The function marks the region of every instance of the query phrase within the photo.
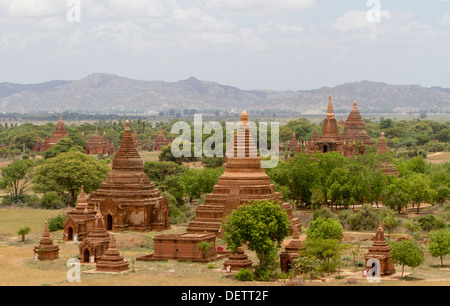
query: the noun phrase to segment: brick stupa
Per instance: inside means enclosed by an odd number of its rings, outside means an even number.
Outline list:
[[[76,234],[78,241],[82,241],[93,227],[96,213],[94,210],[90,209],[87,203],[87,199],[85,195],[83,185],[81,189],[76,207],[72,210],[68,210],[65,220],[63,224],[64,228],[63,241],[73,241]]]
[[[53,244],[53,240],[51,239],[48,227],[47,221],[45,221],[43,235],[39,242],[39,245],[34,247],[34,253],[39,256],[38,257],[39,260],[53,260],[58,259],[59,250],[59,246]]]
[[[252,262],[245,253],[243,248],[239,247],[236,253],[231,253],[228,255],[228,259],[224,262],[224,266],[223,270],[227,270],[229,266],[230,271],[234,271],[232,272],[238,271],[242,269],[247,269],[252,270]]]
[[[94,271],[101,272],[107,272],[114,273],[123,272],[129,270],[129,263],[125,261],[123,257],[122,257],[117,249],[116,241],[112,234],[111,236],[107,251],[101,256],[96,263],[96,270]]]
[[[342,139],[348,143],[352,143],[354,141],[361,142],[365,145],[375,146],[375,142],[371,139],[367,133],[365,123],[358,109],[356,100],[354,101],[352,109],[346,121],[345,122],[345,126],[344,131],[342,135]]]
[[[286,273],[288,273],[294,266],[294,260],[299,257],[299,250],[304,247],[302,242],[300,239],[299,233],[297,229],[295,229],[294,232],[293,236],[290,242],[280,254],[280,266],[282,271]]]
[[[370,270],[373,266],[368,266],[368,260],[372,258],[378,259],[380,262],[380,273],[383,277],[383,275],[390,275],[395,273],[394,263],[389,261],[390,255],[391,247],[387,244],[382,226],[380,220],[380,223],[376,233],[372,247],[368,247],[368,252],[365,257],[366,269]]]
[[[241,120],[236,135],[228,147],[224,173],[220,177],[218,183],[214,187],[213,193],[206,195],[204,204],[197,207],[195,219],[188,224],[187,232],[196,233],[210,232],[220,236],[223,233],[221,229],[223,220],[241,205],[250,203],[257,200],[272,200],[276,203],[282,202],[282,206],[287,212],[291,222],[292,232],[295,225],[301,231],[301,224],[299,218],[293,218],[292,205],[288,203],[283,203],[283,196],[280,192],[275,192],[274,187],[262,166],[262,160],[258,153],[251,131],[247,113],[244,111],[241,116]]]
[[[101,213],[100,207],[97,207],[96,212],[93,228],[92,229],[84,240],[80,243],[79,248],[80,253],[79,258],[80,262],[87,263],[91,262],[91,258],[93,255],[95,263],[107,250],[110,240],[110,236],[106,229],[103,217]]]
[[[394,164],[390,161],[385,161],[380,164],[380,165],[383,172],[387,175],[391,175],[400,176],[398,171]],[[387,154],[389,151],[386,142],[384,132],[382,132],[380,140],[378,147],[377,154],[382,155]]]
[[[97,127],[94,134],[85,145],[84,147],[86,155],[87,154],[92,155],[96,155],[101,154],[109,156],[110,155],[114,155],[115,151],[115,149],[112,143],[111,144],[107,138],[106,133],[107,132],[103,132],[103,136],[102,137],[98,135],[98,130]]]
[[[297,145],[298,142],[295,132],[293,132],[292,137],[290,141],[287,146],[287,150],[289,151],[293,151]]]
[[[341,152],[342,148],[343,142],[339,134],[339,130],[337,121],[334,112],[331,96],[330,95],[329,99],[326,117],[323,123],[323,132],[320,138],[316,142],[316,150],[322,153],[333,152]]]
[[[100,188],[91,195],[88,200],[88,205],[92,208],[101,203],[102,214],[105,218],[107,230],[118,231],[132,230],[139,231],[162,231],[170,228],[168,217],[169,211],[169,204],[166,196],[161,196],[160,192],[150,180],[144,171],[142,159],[136,149],[130,129],[130,125],[128,120],[125,121],[125,129],[119,150],[117,151],[112,163],[112,169],[106,181],[101,184]]]

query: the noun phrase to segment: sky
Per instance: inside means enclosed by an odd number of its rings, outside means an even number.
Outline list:
[[[425,87],[438,86],[450,88],[450,0],[343,0],[339,1],[323,0],[0,0],[0,82],[37,83],[53,80],[79,80],[93,73],[108,73],[139,80],[175,82],[193,76],[201,80],[216,82],[248,90],[256,89],[271,90],[307,90],[365,80],[398,85],[417,84]]]

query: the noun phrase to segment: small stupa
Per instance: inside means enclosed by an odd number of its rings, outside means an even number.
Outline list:
[[[302,247],[303,249],[303,244],[301,240],[300,239],[299,231],[295,228],[293,236],[290,242],[280,254],[280,262],[281,270],[286,273],[288,273],[290,269],[294,268],[294,260],[299,257],[299,251]]]
[[[129,263],[125,261],[123,257],[122,257],[117,249],[116,241],[113,235],[111,235],[110,242],[107,250],[104,255],[101,256],[96,263],[96,271],[101,272],[123,272],[129,270]]]
[[[373,267],[368,265],[368,260],[372,258],[378,259],[380,263],[380,273],[383,277],[383,275],[390,275],[395,273],[394,263],[389,261],[390,255],[391,247],[387,244],[381,222],[381,220],[374,239],[374,242],[372,246],[368,248],[368,252],[365,257],[366,269],[370,269]]]
[[[225,261],[223,270],[238,271],[242,269],[252,269],[252,262],[245,253],[243,248],[241,247],[240,246],[235,254],[231,253],[228,256],[228,260]]]
[[[322,153],[335,152],[339,152],[342,150],[342,146],[343,142],[339,134],[339,130],[337,120],[335,116],[331,97],[330,95],[327,109],[327,113],[323,123],[323,132],[321,136],[315,143],[317,151]]]
[[[43,235],[39,242],[39,245],[34,247],[34,252],[38,259],[41,260],[53,260],[58,259],[59,250],[59,246],[53,244],[53,240],[51,239],[48,227],[47,221],[45,221]]]

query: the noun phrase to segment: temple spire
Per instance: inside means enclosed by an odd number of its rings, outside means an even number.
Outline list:
[[[248,115],[246,111],[244,110],[241,115],[241,122],[245,124],[249,123],[248,122]]]
[[[329,99],[327,111],[327,115],[334,115],[334,111],[332,103],[332,99],[330,95],[329,98]]]

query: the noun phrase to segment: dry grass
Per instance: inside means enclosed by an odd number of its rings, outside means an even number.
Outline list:
[[[44,221],[65,211],[39,210],[26,208],[18,209],[0,209],[0,285],[15,285],[36,286],[47,285],[56,286],[67,285],[88,286],[92,285],[149,286],[248,286],[255,286],[264,285],[273,286],[288,285],[290,281],[279,281],[270,283],[250,282],[237,282],[233,277],[222,270],[224,259],[212,262],[213,268],[204,263],[180,262],[175,261],[159,262],[145,262],[135,261],[133,270],[117,275],[89,272],[95,269],[94,265],[82,265],[81,283],[68,283],[66,275],[70,268],[66,266],[68,260],[78,256],[78,243],[61,241],[62,231],[52,233],[52,238],[60,247],[59,259],[52,261],[34,261],[33,256],[33,248],[41,238]],[[430,286],[450,285],[450,271],[448,267],[448,258],[443,262],[447,264],[447,269],[441,269],[439,258],[434,258],[427,254],[425,265],[413,270],[406,268],[407,277],[401,280],[397,278],[389,279],[383,279],[381,285],[396,286]],[[123,233],[114,233],[120,253],[131,265],[132,259],[153,253],[153,243],[152,239],[159,232],[125,232]],[[303,283],[298,278],[293,281],[298,285],[315,286],[342,286],[355,285],[360,286],[373,285],[362,279],[356,278],[362,273],[354,270],[347,270],[345,279],[335,279],[334,275],[326,276],[326,283],[319,280]],[[373,233],[345,232],[346,242],[362,241],[362,246],[366,247],[372,244],[371,237]],[[24,225],[30,226],[31,231],[25,242],[20,242],[20,238],[16,233],[19,227]],[[174,226],[166,233],[180,233],[185,232],[185,226]],[[250,259],[256,264],[257,260],[255,253],[245,250]],[[225,246],[222,239],[218,239],[216,245]],[[282,246],[286,245],[292,237],[288,237]],[[358,281],[348,283],[348,280],[354,278]],[[302,232],[301,240],[305,238]],[[401,271],[399,266],[396,271]]]
[[[448,162],[450,162],[450,152],[441,152],[437,153],[431,154],[424,160],[427,161],[429,163],[433,163],[438,164]]]

